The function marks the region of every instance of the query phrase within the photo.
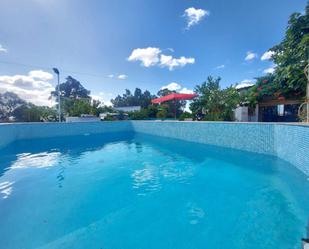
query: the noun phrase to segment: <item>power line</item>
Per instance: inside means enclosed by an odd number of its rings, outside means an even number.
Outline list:
[[[51,71],[54,66],[49,66],[51,67],[45,66],[33,65],[31,64],[23,63],[8,61],[0,60],[0,64],[14,65],[19,66],[30,68],[37,68],[49,71]],[[64,72],[70,74],[82,75],[91,77],[107,79],[111,80],[117,78],[110,78],[109,76],[103,75],[94,74],[86,72],[81,72],[69,70],[64,69],[60,68],[61,72]],[[134,83],[136,86],[141,85],[153,85],[149,83],[151,82],[139,82],[128,80],[125,81],[129,83]]]
[[[53,67],[51,65],[51,67],[35,65],[28,64],[16,62],[6,61],[0,60],[0,63],[9,65],[13,65],[25,67],[30,68],[38,68],[50,71]],[[103,78],[107,78],[110,79],[110,77],[102,75],[95,74],[84,72],[79,72],[70,70],[62,69],[61,68],[61,72],[63,72],[73,74],[83,75],[93,77]]]

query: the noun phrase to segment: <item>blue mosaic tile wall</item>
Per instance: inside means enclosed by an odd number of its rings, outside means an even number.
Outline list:
[[[132,121],[133,127],[136,132],[167,137],[208,144],[215,145],[259,153],[267,154],[276,156],[292,164],[309,176],[309,126],[305,126],[278,124],[256,123],[236,123],[214,122],[166,122]]]
[[[0,124],[0,148],[5,146],[7,145],[15,140],[16,140],[16,126],[12,124]]]
[[[0,125],[0,147],[4,146],[15,140],[27,139],[52,137],[67,136],[89,134],[93,134],[119,132],[133,132],[131,122],[91,122],[87,123],[83,122],[84,123],[30,123],[8,124],[4,124]]]
[[[220,146],[276,156],[289,162],[294,165],[309,176],[309,126],[305,126],[274,124],[211,122],[180,122],[166,121],[162,122],[154,121],[131,121],[123,122],[72,123],[35,123],[13,124],[0,124],[0,148],[3,147],[16,140],[23,139],[54,137],[75,135],[120,132],[134,132],[173,138],[180,139],[188,141]]]
[[[309,176],[309,126],[280,125],[275,125],[275,141],[274,146],[276,153],[278,157],[285,160],[289,162],[298,168],[302,171]]]
[[[138,121],[132,121],[133,127],[136,132],[173,138],[186,140],[187,141],[196,142],[220,146],[243,150],[253,152],[273,155],[275,154],[274,147],[274,125],[270,124],[242,123],[212,122],[178,122],[168,121],[160,122]]]

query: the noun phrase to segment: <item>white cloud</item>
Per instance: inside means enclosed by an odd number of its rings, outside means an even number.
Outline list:
[[[236,89],[240,89],[252,86],[255,84],[254,81],[255,80],[244,79],[246,80],[241,81],[241,83],[236,85],[235,87]]]
[[[170,71],[174,70],[174,68],[181,67],[183,67],[188,64],[192,64],[196,63],[194,58],[189,58],[182,56],[179,58],[174,58],[173,56],[169,55],[162,54],[162,53],[161,49],[152,47],[147,47],[149,48],[140,48],[134,49],[128,59],[130,61],[141,61],[141,65],[145,67],[157,66],[169,68]]]
[[[49,81],[53,79],[53,75],[47,72],[40,70],[30,71],[27,75],[0,76],[0,92],[8,92],[6,91],[12,92],[16,94],[21,98],[27,101],[37,105],[44,106],[51,106],[55,104],[54,100],[49,100],[50,94],[55,88],[53,86]]]
[[[5,53],[9,51],[0,44],[0,52],[4,52]]]
[[[225,67],[225,65],[224,64],[220,65],[214,68],[218,70],[219,69],[224,69]]]
[[[193,90],[189,89],[188,89],[184,87],[184,89],[183,87],[180,91],[180,93],[188,94],[192,94],[195,92]]]
[[[121,74],[120,76],[119,74],[117,78],[121,80],[124,80],[128,78],[128,76],[124,74]]]
[[[141,61],[141,65],[147,67],[153,66],[157,64],[159,61],[159,55],[161,52],[162,51],[158,48],[150,47],[146,48],[140,48],[134,49],[128,59],[130,61]]]
[[[190,94],[194,93],[193,90],[186,88],[187,87],[182,88],[182,87],[179,83],[173,82],[165,86],[163,86],[159,89],[162,90],[167,89],[171,91],[178,91],[180,93]]]
[[[113,94],[111,93],[100,92],[97,94],[93,94],[89,95],[95,100],[98,100],[103,103],[103,104],[108,106],[112,106],[111,99],[113,98]]]
[[[53,75],[51,73],[45,72],[41,70],[34,70],[29,72],[29,75],[31,78],[45,81],[51,80],[53,79]]]
[[[201,9],[197,9],[193,7],[189,7],[191,8],[187,8],[184,12],[184,17],[186,18],[187,22],[187,29],[188,29],[192,26],[198,24],[205,16],[209,16],[210,14],[210,12],[206,10]]]
[[[258,55],[256,53],[249,51],[248,51],[246,56],[245,59],[246,61],[250,61],[255,59],[255,57],[256,59]]]
[[[244,83],[251,83],[255,82],[255,80],[245,79],[241,81],[242,85]]]
[[[124,80],[128,78],[129,77],[125,74],[121,74],[117,75],[113,74],[109,74],[111,75],[106,76],[112,79],[113,78],[119,79],[120,80]]]
[[[270,60],[275,53],[274,51],[268,51],[264,53],[261,58],[262,61],[269,60]]]
[[[167,89],[171,91],[176,91],[181,89],[182,88],[181,85],[175,82],[173,82],[165,86],[163,86],[159,89],[162,90]]]
[[[275,70],[275,66],[272,66],[268,68],[263,71],[263,73],[268,74],[273,74]]]
[[[193,64],[195,63],[195,59],[193,58],[187,58],[183,56],[177,59],[178,58],[174,58],[171,56],[166,55],[162,54],[160,58],[160,66],[164,67],[168,67],[170,71],[174,70],[175,67],[183,67],[188,64]]]

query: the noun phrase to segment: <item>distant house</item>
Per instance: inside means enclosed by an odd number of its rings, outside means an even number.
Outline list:
[[[258,103],[258,121],[261,122],[297,122],[298,120],[298,110],[302,101],[299,99],[287,99],[283,98],[281,99],[264,99]]]
[[[100,118],[97,117],[93,115],[85,114],[83,114],[79,117],[66,117],[65,119],[67,123],[84,122],[96,122],[100,121]]]
[[[102,121],[105,120],[127,120],[129,116],[128,113],[130,112],[139,111],[141,110],[141,106],[127,106],[123,107],[113,107],[114,112],[110,112],[100,113],[100,115],[99,116]]]
[[[126,106],[124,107],[114,107],[113,109],[117,110],[115,111],[130,112],[139,111],[141,110],[141,106]]]
[[[101,113],[100,112],[99,117],[101,121],[108,120],[127,120],[128,118],[128,114],[124,113],[116,113],[104,112],[106,113]]]
[[[242,122],[258,122],[258,105],[255,107],[250,107],[245,103],[241,106],[237,107],[234,111],[234,113],[235,121]],[[249,82],[245,82],[240,84],[235,87],[238,92],[242,94],[247,92],[253,85],[254,87],[254,83]]]
[[[298,110],[302,102],[301,99],[286,99],[283,97],[276,98],[272,97],[265,97],[260,101],[259,101],[257,105],[253,108],[245,105],[244,106],[240,106],[235,109],[235,120],[242,122],[298,122]],[[240,85],[235,88],[240,92],[243,93],[249,90],[254,84],[250,85],[246,85],[242,87]]]

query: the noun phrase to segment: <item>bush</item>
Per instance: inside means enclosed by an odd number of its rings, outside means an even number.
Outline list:
[[[179,119],[180,121],[184,121],[184,120],[189,118],[193,118],[193,117],[192,113],[187,112],[183,112],[180,116]]]
[[[166,109],[162,109],[159,111],[158,112],[156,116],[158,118],[163,119],[167,118],[167,115],[168,113]]]
[[[141,109],[140,111],[136,111],[129,113],[129,118],[132,120],[143,120],[148,118],[148,114],[147,109]]]

